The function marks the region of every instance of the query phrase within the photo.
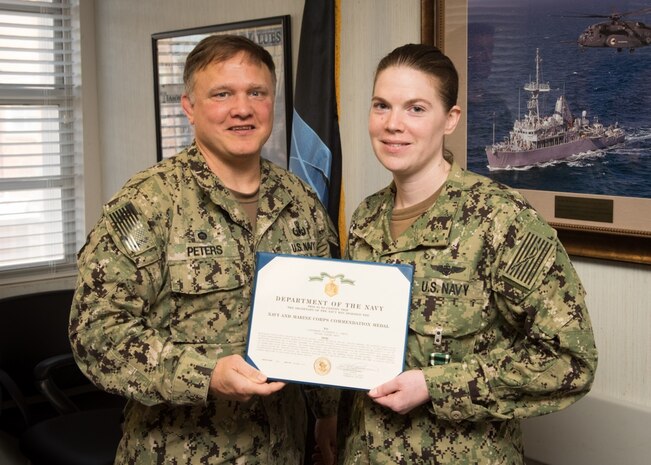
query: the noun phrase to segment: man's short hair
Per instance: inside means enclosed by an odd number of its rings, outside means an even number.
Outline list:
[[[243,36],[231,35],[210,35],[199,42],[186,58],[183,76],[186,94],[190,95],[193,89],[195,73],[205,68],[212,63],[218,63],[226,61],[230,59],[239,53],[244,52],[252,63],[260,65],[265,65],[271,73],[273,85],[275,89],[276,81],[275,64],[269,52],[264,48],[254,42]]]

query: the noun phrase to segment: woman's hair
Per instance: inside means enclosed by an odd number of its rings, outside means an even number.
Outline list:
[[[268,51],[264,48],[243,36],[231,35],[211,35],[201,40],[189,54],[186,59],[183,76],[186,94],[190,95],[193,89],[194,83],[194,74],[199,71],[205,68],[212,63],[218,63],[226,61],[233,57],[239,53],[244,52],[252,63],[260,65],[263,64],[268,68],[271,74],[274,87],[276,83],[275,65],[273,59]]]
[[[439,92],[445,106],[448,111],[457,103],[459,79],[454,63],[436,47],[423,44],[407,44],[393,50],[380,61],[375,72],[374,86],[379,74],[386,69],[393,66],[405,66],[422,72],[436,79],[439,84]]]

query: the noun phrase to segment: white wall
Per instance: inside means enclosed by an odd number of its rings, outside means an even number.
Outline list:
[[[527,455],[544,463],[556,465],[645,465],[651,462],[651,336],[651,267],[647,266],[577,258],[572,259],[588,293],[587,300],[599,353],[599,364],[593,389],[587,397],[565,411],[543,417],[526,420],[523,425]]]
[[[297,58],[303,0],[81,0],[86,12],[94,10],[96,34],[85,43],[96,62],[96,71],[84,69],[83,86],[97,89],[97,110],[94,114],[86,106],[84,117],[97,118],[97,130],[86,133],[87,169],[102,174],[89,188],[92,195],[86,216],[92,224],[99,215],[99,199],[104,201],[119,188],[130,175],[154,163],[156,159],[151,33],[287,14],[292,16],[293,58],[294,68]],[[526,439],[534,458],[556,464],[634,464],[643,453],[651,454],[651,435],[649,427],[638,432],[630,418],[646,418],[651,408],[651,278],[651,267],[587,259],[575,258],[574,262],[588,292],[588,302],[600,353],[600,363],[593,391],[586,401],[561,413],[525,422]],[[362,198],[388,183],[390,178],[378,165],[370,148],[366,127],[373,71],[379,58],[398,45],[419,40],[419,0],[342,0],[341,31],[341,133],[344,157],[344,174],[347,219]],[[616,442],[625,436],[627,427],[636,430],[637,449],[611,447],[610,433]],[[610,462],[605,449],[621,451],[617,462]],[[562,428],[574,424],[571,420],[578,420],[580,432]],[[577,443],[573,455],[562,452]],[[596,412],[599,424],[586,414]],[[598,448],[596,453],[588,453],[587,445]],[[609,420],[610,431],[600,427]],[[624,424],[624,431],[616,429],[617,424]]]

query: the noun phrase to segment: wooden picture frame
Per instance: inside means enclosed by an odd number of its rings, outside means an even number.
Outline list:
[[[262,156],[286,168],[288,167],[292,111],[292,84],[290,15],[274,17],[158,33],[152,35],[157,149],[157,157],[159,161],[174,155],[191,143],[193,136],[193,130],[182,110],[180,100],[184,89],[183,82],[183,70],[187,54],[206,36],[216,34],[232,34],[245,36],[267,49],[275,61],[277,81],[274,114],[274,124],[271,136],[262,149]]]
[[[598,195],[526,189],[519,189],[539,212],[557,229],[559,237],[570,255],[637,263],[651,264],[651,198]],[[465,112],[468,107],[468,0],[447,1],[443,0],[421,0],[421,42],[439,46],[456,64],[460,76],[459,104]],[[582,219],[581,214],[574,218],[559,217],[559,198],[562,206],[563,202],[577,202],[581,206],[585,202],[604,202],[612,206],[611,219],[603,222],[601,218],[597,221]],[[454,134],[445,141],[462,166],[467,167],[467,122],[464,118]],[[618,53],[614,50],[589,50],[593,52]]]

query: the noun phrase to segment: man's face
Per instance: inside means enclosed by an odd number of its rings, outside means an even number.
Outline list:
[[[252,63],[246,54],[240,53],[230,59],[219,63],[212,63],[194,74],[194,84],[190,95],[184,95],[182,99],[183,108],[190,122],[194,126],[196,141],[203,154],[214,162],[229,164],[259,156],[262,147],[271,134],[273,122],[274,87],[271,73],[265,65]]]

